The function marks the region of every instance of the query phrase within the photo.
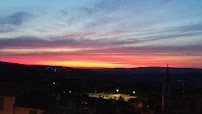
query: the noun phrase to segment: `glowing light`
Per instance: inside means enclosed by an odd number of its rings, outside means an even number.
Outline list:
[[[134,94],[137,92],[133,91],[133,95]]]
[[[120,96],[124,98],[124,101],[127,101],[132,98],[137,98],[137,96],[132,96],[125,94],[121,94],[107,93],[95,93],[93,94],[89,93],[88,96],[91,97],[99,98],[99,96],[105,99],[114,99],[118,100],[118,99]]]
[[[40,62],[39,63],[39,64],[44,65],[54,65],[52,66],[56,65],[59,66],[63,66],[78,67],[103,67],[112,68],[123,67],[128,68],[135,67],[135,65],[125,64],[121,64],[109,62],[105,62],[93,61],[42,61]]]
[[[53,82],[53,86],[54,85],[57,83]]]
[[[116,89],[117,94],[119,91],[119,89]]]
[[[72,91],[69,91],[69,93],[72,93]]]

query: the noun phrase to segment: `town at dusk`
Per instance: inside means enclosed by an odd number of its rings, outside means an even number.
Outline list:
[[[0,114],[202,114],[202,11],[202,0],[0,0],[0,103]]]

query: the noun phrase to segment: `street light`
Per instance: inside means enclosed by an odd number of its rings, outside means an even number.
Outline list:
[[[133,91],[133,95],[134,94],[137,92]]]
[[[116,89],[117,94],[119,91],[119,89]]]

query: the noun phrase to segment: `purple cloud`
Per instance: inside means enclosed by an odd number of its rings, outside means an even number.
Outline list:
[[[6,17],[0,17],[0,25],[5,25],[6,24],[18,26],[23,24],[26,20],[27,21],[28,18],[30,18],[31,14],[27,12],[17,12],[15,13],[10,15]]]

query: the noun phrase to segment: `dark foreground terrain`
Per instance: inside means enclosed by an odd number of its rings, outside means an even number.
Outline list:
[[[7,114],[39,114],[43,113],[58,114],[111,114],[144,113],[146,114],[151,113],[192,113],[201,114],[202,110],[198,107],[202,107],[202,69],[182,68],[169,68],[169,72],[166,71],[167,67],[148,67],[124,69],[125,68],[107,69],[76,69],[68,67],[45,66],[33,65],[24,65],[12,63],[0,62],[0,96],[0,113]],[[99,98],[94,98],[87,96],[94,93],[104,93],[125,94],[137,97],[126,101],[125,102],[124,97],[103,99],[107,96],[99,96]],[[168,108],[162,110],[162,94],[169,94],[165,101]],[[169,74],[169,82],[165,82],[165,76]],[[169,87],[168,91],[163,91],[163,86]]]

